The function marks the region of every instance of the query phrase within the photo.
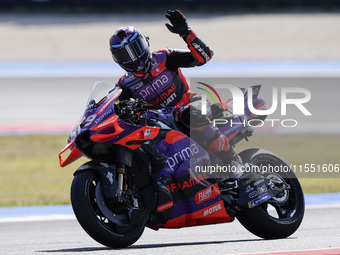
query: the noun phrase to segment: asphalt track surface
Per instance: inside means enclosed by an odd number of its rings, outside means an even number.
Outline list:
[[[88,236],[83,230],[75,219],[18,221],[0,223],[0,254],[12,255],[23,254],[56,254],[60,255],[69,254],[166,254],[248,254],[285,252],[294,251],[290,254],[340,254],[340,221],[340,205],[328,205],[326,206],[309,206],[306,211],[304,219],[299,229],[289,238],[277,240],[263,240],[250,233],[239,224],[237,220],[231,223],[178,229],[162,229],[158,231],[146,229],[140,239],[133,245],[124,249],[115,250],[101,245]],[[314,250],[322,250],[317,252]]]

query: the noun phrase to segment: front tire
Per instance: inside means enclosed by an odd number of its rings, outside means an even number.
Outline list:
[[[71,201],[74,212],[78,221],[84,230],[96,241],[106,246],[114,248],[121,248],[129,246],[136,242],[139,239],[143,232],[145,227],[145,221],[136,226],[129,225],[127,220],[128,218],[127,212],[124,212],[124,208],[120,208],[119,211],[115,211],[114,204],[109,206],[105,203],[97,204],[97,201],[105,201],[105,199],[101,187],[100,175],[93,170],[77,172],[74,177],[71,188]],[[117,219],[126,224],[118,224],[118,221],[114,222],[107,215],[109,214],[113,217],[117,217]]]
[[[247,162],[257,166],[284,166],[285,171],[275,171],[262,174],[268,178],[272,178],[290,186],[290,188],[264,203],[251,209],[245,210],[241,212],[236,216],[240,223],[250,232],[264,239],[274,239],[285,238],[293,234],[297,230],[301,223],[304,215],[304,198],[301,186],[297,178],[294,173],[285,162],[273,153],[260,149],[249,149],[239,154],[245,163]],[[268,209],[271,208],[275,210]]]

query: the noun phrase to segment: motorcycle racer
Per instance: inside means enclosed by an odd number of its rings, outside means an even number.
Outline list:
[[[188,25],[185,16],[178,10],[168,10],[166,16],[171,24],[165,24],[170,32],[180,35],[186,43],[189,49],[184,50],[165,48],[151,53],[149,46],[149,38],[144,35],[134,27],[130,26],[117,29],[110,39],[110,48],[114,61],[120,65],[127,73],[118,80],[117,84],[123,91],[119,100],[127,100],[131,98],[135,98],[142,99],[150,104],[159,105],[163,107],[176,106],[179,122],[195,136],[199,137],[201,142],[208,148],[208,152],[213,152],[222,160],[225,165],[231,165],[236,166],[241,164],[241,160],[230,147],[227,138],[223,135],[214,127],[206,116],[201,114],[200,110],[191,104],[195,101],[200,100],[200,97],[191,93],[188,83],[182,73],[180,68],[187,67],[194,67],[204,65],[212,58],[213,54],[212,50],[202,41]],[[164,160],[161,156],[157,156],[155,165],[162,166],[159,162]],[[149,148],[151,155],[156,155],[155,151]]]

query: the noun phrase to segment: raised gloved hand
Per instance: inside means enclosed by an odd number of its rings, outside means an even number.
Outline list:
[[[173,33],[180,34],[178,35],[183,36],[187,34],[190,30],[190,29],[188,26],[186,19],[182,13],[178,10],[173,10],[175,11],[169,10],[168,10],[166,15],[166,19],[167,17],[171,23],[171,25],[167,23],[165,24],[168,29]]]

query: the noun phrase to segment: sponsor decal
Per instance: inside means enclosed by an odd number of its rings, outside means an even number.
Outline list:
[[[157,59],[152,59],[151,64],[151,65],[153,68],[160,64],[159,60],[158,62]]]
[[[261,179],[257,181],[254,183],[254,186],[260,185],[259,184],[264,182],[264,179]]]
[[[92,131],[95,127],[96,130],[101,130],[99,129],[105,126],[110,122],[116,118],[117,118],[117,115],[114,115],[112,116],[98,125],[91,129]]]
[[[257,196],[258,196],[258,192],[256,191],[252,191],[254,192],[249,193],[249,198],[253,198]]]
[[[217,184],[215,184],[205,189],[198,192],[195,196],[195,200],[196,204],[200,204],[214,197],[215,197],[220,194],[220,192],[218,188]]]
[[[271,196],[267,193],[265,194],[264,194],[257,198],[249,202],[248,205],[249,208],[252,208],[258,205],[271,198]]]
[[[152,85],[156,90],[163,87],[165,85],[169,82],[169,77],[168,79],[167,75],[164,74],[160,76],[160,78],[153,80]]]
[[[209,61],[210,59],[209,55],[204,51],[198,43],[192,43],[192,46],[204,57],[206,61]]]
[[[252,186],[248,185],[246,187],[246,191],[245,189],[246,193],[248,193],[254,190],[254,188]]]
[[[156,212],[161,212],[172,207],[173,206],[173,202],[171,201],[162,205],[158,206]]]
[[[264,184],[263,186],[259,187],[257,190],[259,194],[261,194],[267,192],[267,188]]]
[[[175,170],[174,167],[180,163],[188,159],[190,159],[190,157],[199,153],[199,149],[195,143],[192,143],[190,147],[189,146],[176,153],[171,157],[168,157],[166,161],[166,162],[171,169],[171,170]]]
[[[190,188],[196,185],[204,180],[208,179],[209,177],[205,172],[202,176],[201,174],[196,178],[191,178],[187,181],[185,181],[182,183],[172,183],[172,184],[167,186],[169,192],[179,191],[183,190],[187,188]]]
[[[139,82],[136,84],[132,86],[131,87],[132,92],[134,92],[140,89],[141,88],[145,85],[143,81],[142,81],[140,82]]]
[[[96,125],[100,123],[100,122],[111,114],[113,110],[111,109],[110,109],[106,111],[102,114],[94,121],[94,125]]]
[[[123,79],[124,82],[127,83],[128,83],[135,79],[135,76],[131,73],[127,73]]]
[[[178,94],[174,93],[176,86],[175,88],[175,84],[172,84],[168,89],[164,91],[153,101],[149,102],[151,104],[160,104],[164,107],[168,105],[173,101],[176,99],[177,95]]]
[[[152,81],[152,82],[151,86],[147,86],[138,92],[138,95],[144,99],[145,100],[147,100],[148,99],[150,95],[155,94],[155,92],[156,92],[162,96],[163,96],[162,99],[164,100],[174,89],[174,83],[168,90],[164,92],[162,91],[164,88],[164,87],[168,85],[170,80],[167,75],[163,74],[163,75],[156,79]],[[169,90],[172,90],[171,91],[169,94]],[[161,94],[161,92],[163,92],[163,93]]]
[[[151,85],[148,85],[146,86],[137,93],[138,92],[135,92],[139,95],[136,97],[141,98],[142,96],[143,100],[148,101],[151,95],[153,98],[156,94],[154,90]]]
[[[112,185],[114,181],[113,180],[113,173],[111,172],[107,172],[106,177],[109,181]]]
[[[151,135],[152,131],[151,129],[146,129],[144,132],[143,136],[145,139],[148,138],[152,137],[152,133]]]
[[[174,101],[177,96],[176,93],[174,93],[168,97],[164,102],[160,104],[162,107],[166,107],[166,106],[170,105],[170,103]]]
[[[101,108],[98,112],[98,115],[102,114],[109,104],[110,104],[120,95],[117,93],[111,93],[107,96],[106,101],[106,102]]]
[[[220,203],[216,205],[215,205],[208,209],[204,210],[203,217],[207,216],[216,212],[222,209],[222,207]]]
[[[252,178],[251,178],[243,182],[242,183],[243,186],[247,185],[252,182],[256,180],[255,179],[254,177]]]

